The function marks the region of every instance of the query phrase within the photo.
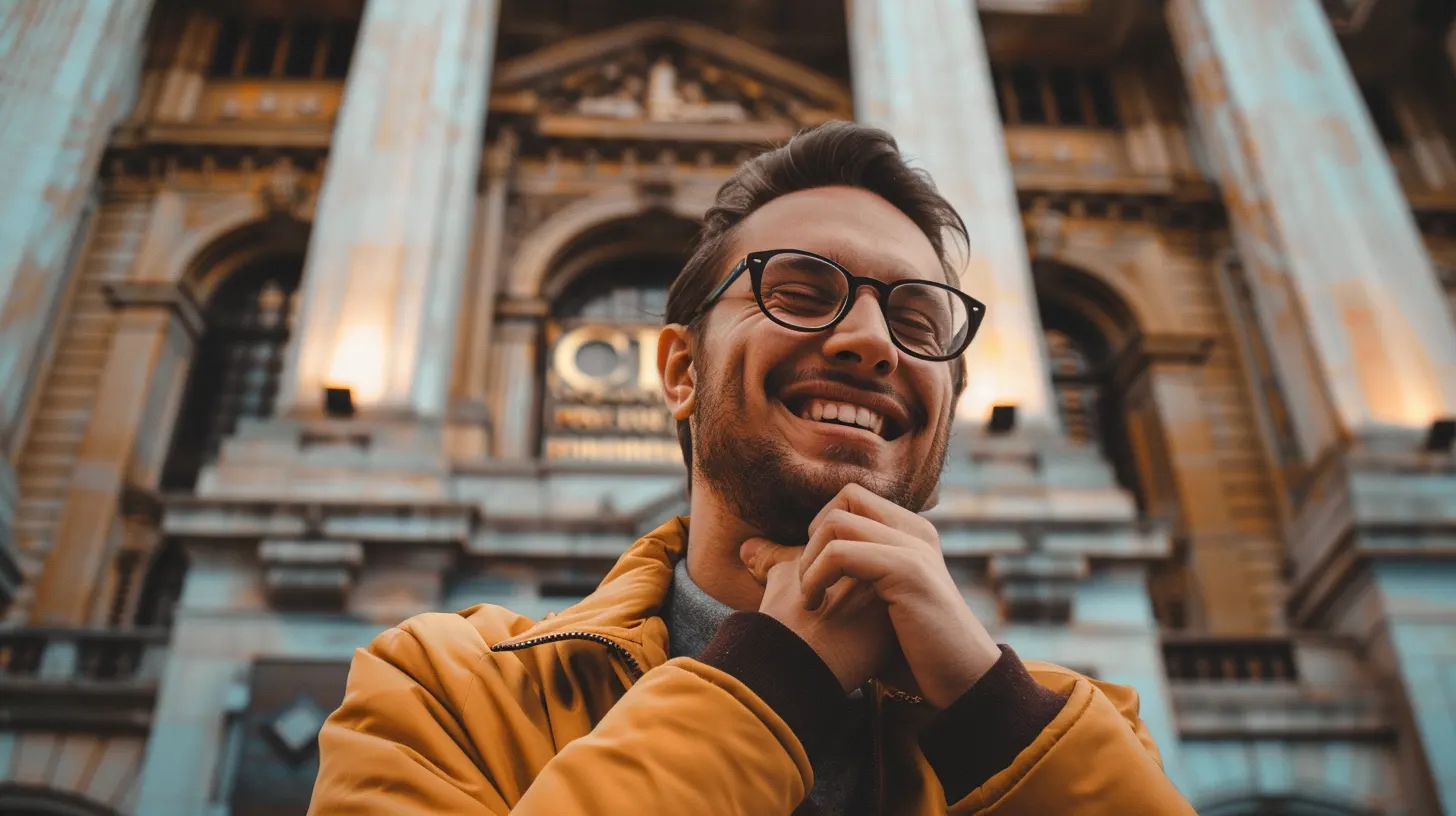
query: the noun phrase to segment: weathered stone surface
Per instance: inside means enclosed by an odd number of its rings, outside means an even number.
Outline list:
[[[883,0],[854,0],[848,4],[856,115],[860,121],[889,129],[905,153],[931,173],[941,191],[965,219],[970,233],[970,255],[961,268],[961,288],[988,305],[986,320],[966,357],[971,374],[958,417],[973,425],[983,425],[995,404],[1016,404],[1020,427],[1045,433],[1059,427],[1050,391],[1050,377],[1002,126],[990,80],[990,69],[977,16],[965,2],[935,0],[906,4]]]
[[[0,449],[8,449],[32,385],[35,357],[53,323],[58,302],[68,287],[78,229],[110,128],[129,110],[135,96],[140,39],[152,0],[104,0],[82,3],[59,3],[48,0],[21,0],[0,6],[0,122],[0,178],[6,179],[6,195],[0,198]]]
[[[351,387],[362,411],[393,411],[438,419],[444,416],[450,383],[458,307],[468,254],[468,235],[473,222],[475,180],[479,169],[498,0],[374,0],[367,5],[330,154],[306,266],[300,330],[292,342],[280,398],[282,409],[311,416],[321,412],[322,387],[332,381]]]

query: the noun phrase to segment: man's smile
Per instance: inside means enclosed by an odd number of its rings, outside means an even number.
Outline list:
[[[871,436],[880,441],[894,441],[909,431],[914,423],[910,410],[899,396],[867,390],[823,379],[811,379],[796,382],[781,389],[773,396],[795,419],[815,425],[817,430],[832,434],[837,430],[852,433],[854,438]]]

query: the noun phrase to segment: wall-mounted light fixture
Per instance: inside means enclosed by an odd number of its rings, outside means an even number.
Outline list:
[[[1441,418],[1433,421],[1424,444],[1425,450],[1435,453],[1450,452],[1456,444],[1456,418]]]
[[[343,418],[352,417],[356,411],[352,389],[342,386],[325,386],[324,391],[324,403],[326,415]]]
[[[1016,423],[1017,406],[1013,404],[999,404],[993,406],[986,427],[987,434],[1002,435],[1012,432]]]

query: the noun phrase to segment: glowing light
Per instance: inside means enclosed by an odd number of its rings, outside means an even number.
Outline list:
[[[380,327],[372,325],[354,325],[343,327],[337,338],[324,385],[328,387],[343,387],[351,389],[356,405],[365,406],[376,404],[385,394],[386,355],[384,332]]]

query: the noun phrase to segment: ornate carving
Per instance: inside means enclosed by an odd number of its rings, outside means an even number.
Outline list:
[[[849,116],[847,97],[824,98],[784,80],[723,59],[727,48],[706,46],[666,24],[659,24],[635,41],[616,40],[610,53],[595,53],[591,43],[563,44],[560,49],[573,51],[571,57],[537,56],[532,64],[506,67],[492,102],[495,110],[579,119],[658,125],[750,125],[777,124],[792,128]]]
[[[793,100],[765,93],[763,85],[740,73],[714,65],[700,57],[684,53],[674,54],[640,49],[601,65],[586,67],[564,77],[560,84],[542,94],[543,107],[554,112],[572,112],[584,116],[632,121],[718,123],[792,119],[790,112]]]
[[[259,191],[259,195],[265,209],[271,214],[301,219],[311,192],[304,184],[302,175],[294,165],[291,159],[285,156],[276,160],[269,169]]]

